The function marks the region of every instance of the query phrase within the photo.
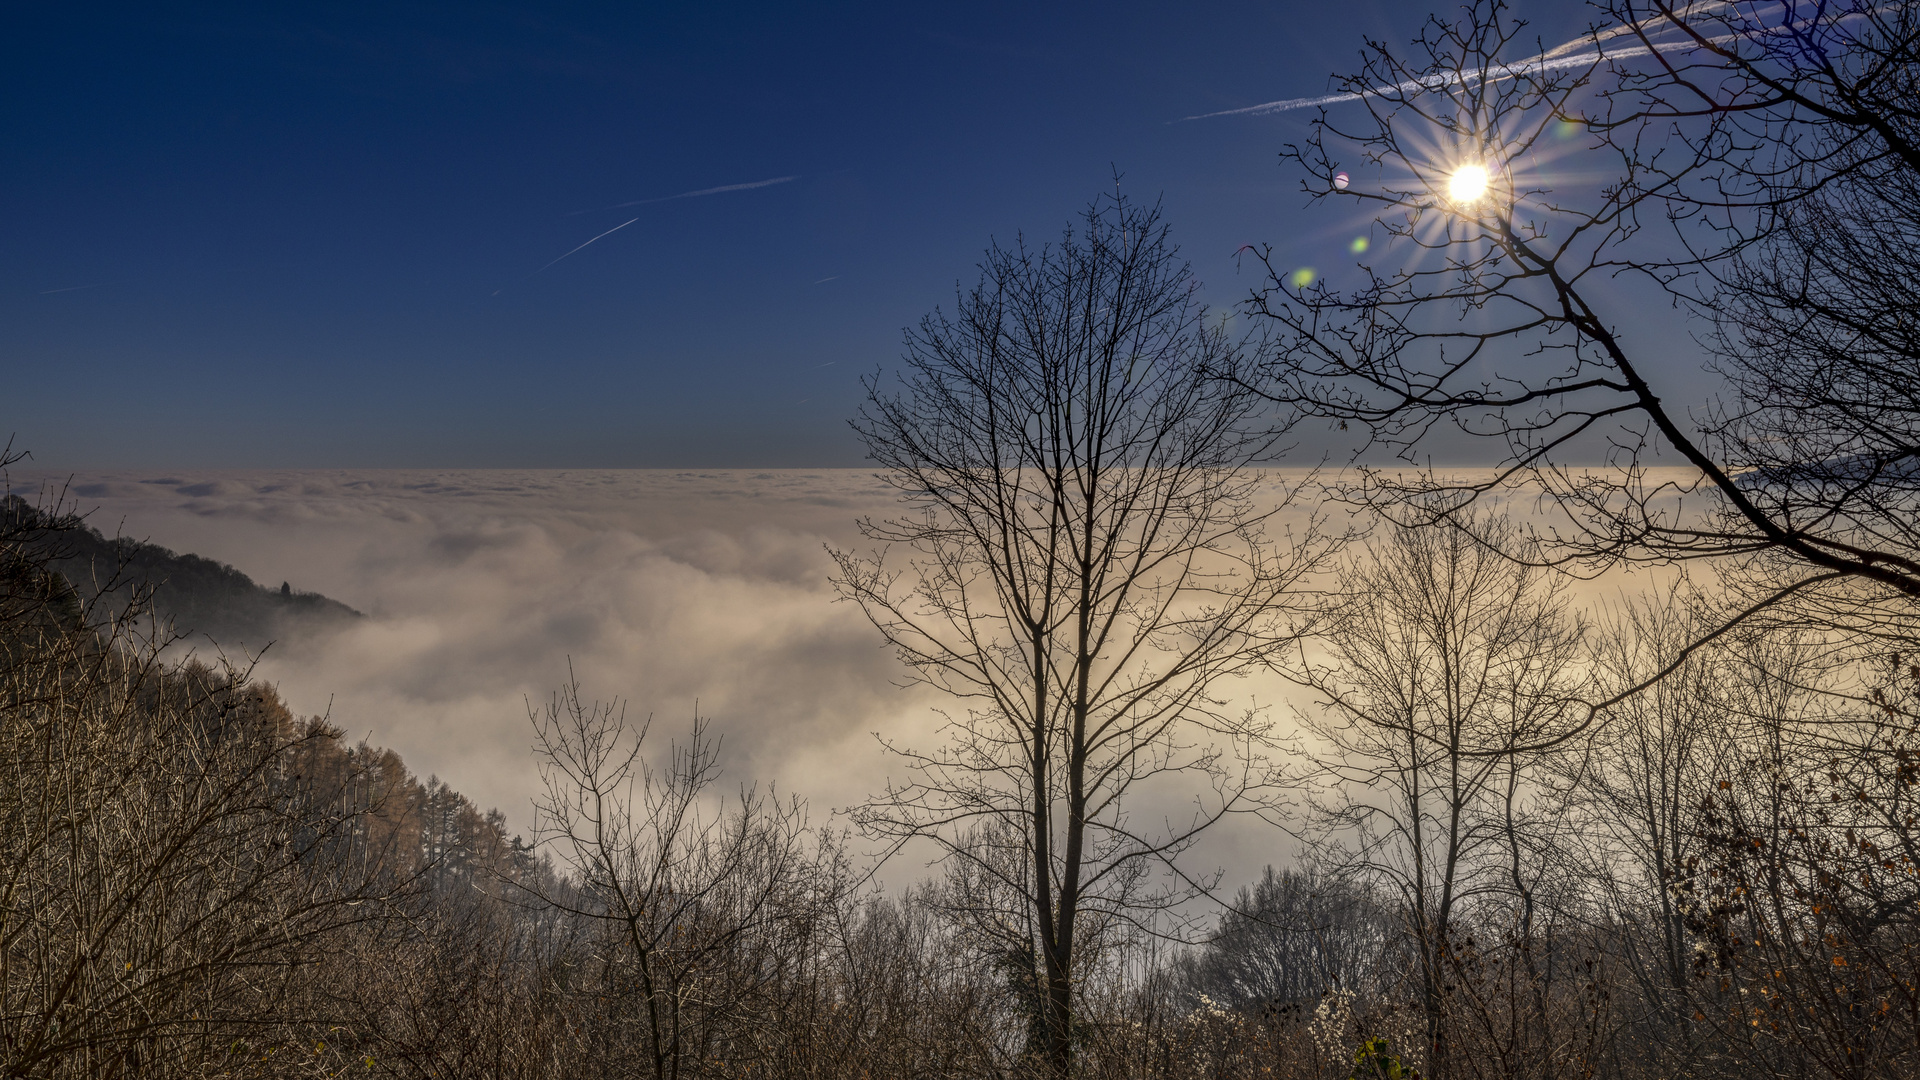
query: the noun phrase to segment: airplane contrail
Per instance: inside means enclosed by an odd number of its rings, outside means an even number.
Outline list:
[[[626,202],[602,209],[622,208],[687,198],[693,198],[728,192],[754,189],[788,182],[799,178],[798,174],[745,183],[726,185],[680,193],[676,195]],[[537,274],[597,241],[638,221],[636,217],[597,235],[533,272]],[[567,216],[575,216],[596,211],[579,211]]]
[[[596,210],[576,211],[567,216],[577,216],[581,214],[598,212],[608,209],[624,208],[683,199],[702,197],[723,193],[761,188],[786,183],[801,178],[797,174],[751,182],[725,185],[685,192],[673,195],[625,202]]]
[[[1604,48],[1603,42],[1640,31],[1646,24],[1625,23],[1569,41],[1521,62],[1501,66],[1486,76],[1486,82],[1501,81],[1537,72],[1576,68],[1612,59],[1623,59],[1701,47],[1702,42],[1689,39],[1611,49]],[[1417,89],[1436,89],[1470,80],[1469,73],[1444,73],[1373,89],[1280,100],[1245,107],[1183,117],[1180,122],[1237,115],[1267,115],[1341,103]],[[1677,18],[1734,6],[1727,0],[1700,0],[1674,12]],[[1739,35],[1727,34],[1705,39],[1704,44],[1722,44]],[[1591,46],[1585,51],[1568,56],[1568,50]]]
[[[560,261],[602,238],[628,226],[639,220],[638,216],[627,221],[592,238],[540,268],[536,273],[541,272]]]
[[[1423,88],[1434,89],[1470,80],[1467,74],[1445,73],[1367,90],[1282,100],[1181,118],[1181,122],[1235,115],[1266,115],[1353,101]],[[1649,47],[1641,45],[1619,50],[1598,50],[1578,55],[1550,57],[1550,53],[1511,65],[1504,65],[1486,77],[1485,81],[1495,82],[1537,72],[1568,69],[1596,64],[1607,59],[1622,59],[1698,47],[1696,41],[1664,43]],[[1709,40],[1715,43],[1731,40],[1733,34]]]

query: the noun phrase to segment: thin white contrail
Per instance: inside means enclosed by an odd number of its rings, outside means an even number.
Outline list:
[[[790,175],[751,182],[726,185],[686,192],[670,196],[635,201],[615,205],[622,207],[679,199],[700,197],[735,191],[755,189],[784,183],[799,179],[798,175]]]
[[[679,199],[699,197],[728,192],[754,189],[788,182],[800,178],[794,175],[752,182],[720,186],[681,193],[676,195],[621,203],[604,209],[622,208]],[[533,273],[537,274],[597,241],[638,221],[636,217],[597,235],[542,267]],[[567,216],[575,216],[596,211],[581,211]]]
[[[1434,89],[1469,80],[1470,75],[1446,73],[1363,91],[1338,93],[1304,98],[1287,99],[1240,108],[1184,117],[1182,121],[1187,121],[1237,115],[1266,115],[1353,101],[1423,88]],[[1550,53],[1511,65],[1504,65],[1487,75],[1486,81],[1495,82],[1538,72],[1568,69],[1592,65],[1607,59],[1624,59],[1697,47],[1693,40],[1663,43],[1649,47],[1641,45],[1615,50],[1597,50],[1583,54],[1553,57]],[[1716,43],[1731,39],[1732,35],[1711,39]]]
[[[598,212],[608,209],[624,208],[676,200],[701,197],[730,192],[755,189],[786,183],[799,179],[799,175],[790,175],[751,182],[726,185],[680,193],[674,195],[630,201],[594,210],[572,212],[569,216]]]
[[[540,268],[534,273],[539,273],[560,261],[602,238],[628,226],[639,220],[638,216],[627,221],[592,238]]]
[[[1487,81],[1500,81],[1538,72],[1578,68],[1611,59],[1616,60],[1695,48],[1701,44],[1691,39],[1608,49],[1601,43],[1624,35],[1637,33],[1644,24],[1626,23],[1569,41],[1529,59],[1501,66],[1486,76]],[[1184,117],[1182,121],[1241,115],[1266,115],[1349,102],[1382,95],[1425,88],[1434,89],[1469,80],[1468,73],[1445,73],[1367,90],[1281,100],[1251,106]],[[1674,16],[1682,18],[1735,6],[1728,0],[1700,0],[1676,11]],[[1706,39],[1711,45],[1731,41],[1738,35],[1728,34]],[[1585,48],[1580,52],[1569,55],[1569,50]]]

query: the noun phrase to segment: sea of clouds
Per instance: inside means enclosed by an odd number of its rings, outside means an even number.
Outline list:
[[[468,471],[371,470],[262,472],[96,472],[58,478],[95,528],[228,562],[263,584],[320,592],[365,612],[368,617],[340,633],[275,642],[254,668],[301,714],[323,713],[352,736],[395,748],[420,775],[435,774],[525,828],[535,777],[527,715],[573,673],[589,696],[624,699],[634,720],[653,714],[659,740],[682,734],[697,707],[724,737],[727,775],[806,795],[820,811],[854,802],[887,773],[871,732],[912,722],[928,702],[896,685],[903,673],[855,607],[834,602],[827,545],[858,546],[857,516],[888,511],[891,496],[864,472]],[[16,491],[51,479],[14,476]]]
[[[895,511],[895,495],[865,470],[463,470],[115,471],[11,477],[15,492],[63,491],[97,529],[228,562],[265,586],[320,592],[367,614],[344,631],[276,642],[257,659],[256,675],[275,684],[296,713],[325,715],[352,738],[394,748],[420,776],[437,775],[484,807],[499,807],[517,831],[529,828],[538,776],[528,715],[573,674],[587,697],[623,700],[634,721],[653,716],[655,753],[684,733],[696,708],[723,738],[727,784],[756,783],[807,799],[816,825],[903,778],[900,760],[881,749],[874,734],[924,748],[938,737],[939,709],[952,704],[923,688],[903,687],[905,671],[855,605],[835,601],[828,548],[866,549],[856,522]],[[1270,825],[1243,819],[1216,831],[1196,855],[1242,881],[1289,857],[1294,841]],[[1276,677],[1236,680],[1221,687],[1234,709],[1261,704],[1286,728],[1309,702]],[[1192,808],[1164,793],[1135,809],[1151,817],[1183,818]],[[1276,531],[1303,528],[1312,507],[1302,503],[1275,521]],[[1334,530],[1353,524],[1342,511],[1320,504]],[[897,882],[922,872],[902,866]]]
[[[296,713],[325,715],[351,737],[394,748],[420,776],[437,775],[483,806],[505,810],[516,830],[528,828],[537,776],[528,715],[573,673],[588,697],[625,700],[631,719],[653,716],[658,749],[684,733],[696,707],[723,737],[727,780],[768,784],[808,800],[816,824],[903,777],[874,734],[925,747],[937,734],[939,696],[903,685],[905,671],[855,606],[835,600],[828,547],[865,549],[856,521],[893,512],[895,497],[867,471],[537,471],[349,470],[151,472],[126,470],[12,478],[15,490],[61,485],[97,529],[228,562],[264,585],[319,592],[366,612],[367,618],[337,633],[274,642],[257,660],[256,675],[275,684]],[[1223,861],[1269,860],[1273,839],[1255,831],[1211,845]],[[1246,701],[1276,702],[1283,689],[1246,680],[1225,688]]]

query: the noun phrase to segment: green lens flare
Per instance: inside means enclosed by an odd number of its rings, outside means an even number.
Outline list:
[[[1366,252],[1370,245],[1369,238],[1363,236],[1353,239],[1349,246],[1351,252],[1357,254]]]
[[[1304,288],[1313,283],[1317,276],[1313,268],[1308,267],[1298,269],[1291,274],[1290,281],[1295,288]]]

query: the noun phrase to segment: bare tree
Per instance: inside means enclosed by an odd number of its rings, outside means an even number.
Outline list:
[[[15,536],[0,539],[0,564],[11,565],[0,607],[20,615],[4,627],[0,664],[0,1070],[10,1076],[198,1075],[214,1067],[245,1074],[260,1058],[253,1050],[275,1045],[347,1011],[327,987],[307,980],[361,930],[387,925],[410,910],[408,881],[372,871],[344,842],[354,815],[301,781],[299,763],[338,734],[317,721],[298,722],[269,689],[251,684],[239,671],[163,661],[160,639],[140,636],[138,603],[122,607],[106,625],[89,624],[46,577],[44,554],[22,553]]]
[[[1590,896],[1619,889],[1615,911],[1659,963],[1615,952],[1642,977],[1656,1037],[1683,1062],[1699,1047],[1789,1069],[1867,1067],[1832,1047],[1894,1037],[1831,1008],[1836,996],[1802,998],[1827,1026],[1782,1025],[1801,1058],[1760,1053],[1753,1014],[1730,1026],[1733,973],[1704,977],[1694,947],[1709,930],[1757,954],[1773,941],[1769,977],[1834,988],[1811,958],[1785,949],[1818,923],[1892,908],[1805,898],[1871,858],[1856,845],[1868,825],[1822,818],[1767,769],[1792,770],[1738,711],[1764,712],[1821,657],[1869,638],[1908,655],[1920,565],[1915,527],[1920,425],[1913,295],[1920,175],[1919,15],[1911,5],[1618,2],[1590,34],[1553,49],[1527,39],[1501,3],[1479,3],[1426,29],[1409,58],[1377,43],[1303,146],[1289,149],[1313,196],[1367,207],[1389,240],[1351,290],[1324,283],[1295,289],[1278,272],[1252,303],[1283,335],[1260,385],[1295,414],[1362,429],[1373,445],[1415,462],[1446,439],[1485,440],[1500,468],[1465,480],[1369,471],[1346,494],[1409,525],[1469,526],[1483,496],[1535,495],[1545,514],[1509,557],[1588,573],[1630,562],[1708,561],[1736,598],[1708,618],[1660,615],[1655,640],[1613,649],[1588,723],[1564,725],[1534,745],[1562,744],[1587,824],[1611,831],[1613,871],[1591,881]],[[1794,754],[1860,803],[1897,803],[1898,784],[1871,766],[1898,753],[1891,733],[1787,725],[1809,749]],[[1725,397],[1689,413],[1667,384],[1676,344],[1652,338],[1634,307],[1669,296],[1702,323],[1700,358],[1725,379]],[[1848,696],[1806,683],[1801,706],[1829,714]],[[1713,650],[1742,622],[1777,634]],[[1696,875],[1711,852],[1717,876]],[[1876,950],[1901,939],[1883,928]],[[1768,678],[1729,677],[1764,666]]]
[[[1432,21],[1408,58],[1370,43],[1362,71],[1341,83],[1356,99],[1323,112],[1305,145],[1287,149],[1314,197],[1352,201],[1373,211],[1391,243],[1350,292],[1321,283],[1297,289],[1277,274],[1252,304],[1285,333],[1262,386],[1299,414],[1362,427],[1373,442],[1412,460],[1444,429],[1497,446],[1501,466],[1490,479],[1454,481],[1373,474],[1350,493],[1407,521],[1447,522],[1487,491],[1530,487],[1558,517],[1537,530],[1541,560],[1590,568],[1636,560],[1764,560],[1752,606],[1827,592],[1851,621],[1906,620],[1919,593],[1920,391],[1912,299],[1920,192],[1919,15],[1910,4],[1620,1],[1602,8],[1608,20],[1583,38],[1542,52],[1497,0],[1482,0],[1451,21]],[[1689,417],[1662,386],[1673,344],[1641,332],[1633,303],[1601,283],[1621,280],[1670,294],[1708,323],[1708,358],[1727,377],[1728,399]],[[1649,471],[1668,462],[1683,476]]]
[[[1688,926],[1687,897],[1703,851],[1701,812],[1716,779],[1741,756],[1740,729],[1728,706],[1753,666],[1737,658],[1781,660],[1791,653],[1749,632],[1688,654],[1696,642],[1724,620],[1723,604],[1682,579],[1662,590],[1627,599],[1590,635],[1587,662],[1603,697],[1651,682],[1645,690],[1624,697],[1608,711],[1607,723],[1548,758],[1555,785],[1572,806],[1576,824],[1565,853],[1577,865],[1589,914],[1637,1007],[1627,1010],[1624,1053],[1649,1070],[1668,1073],[1690,1068],[1709,1052],[1711,1042],[1693,1019],[1695,938]]]
[[[1412,938],[1433,1075],[1451,1077],[1460,959],[1466,916],[1500,908],[1523,955],[1533,939],[1542,850],[1552,841],[1548,820],[1529,820],[1527,802],[1538,790],[1539,745],[1556,742],[1565,728],[1584,721],[1585,711],[1574,706],[1585,680],[1575,663],[1585,627],[1565,613],[1564,581],[1501,556],[1496,549],[1511,544],[1511,525],[1481,520],[1475,531],[1397,528],[1341,575],[1338,600],[1323,632],[1325,660],[1304,659],[1292,674],[1318,697],[1324,712],[1307,720],[1326,748],[1318,761],[1333,787],[1318,807],[1316,830],[1323,858],[1343,871],[1383,885],[1394,895]]]
[[[897,519],[862,522],[864,536],[884,547],[871,556],[836,551],[839,592],[859,605],[920,682],[961,699],[965,712],[947,718],[941,747],[915,750],[890,741],[914,775],[856,812],[866,830],[899,840],[923,836],[990,876],[1007,871],[972,842],[982,825],[1019,840],[1026,877],[1007,881],[1032,909],[1045,1045],[1032,1048],[1053,1075],[1066,1076],[1073,1056],[1076,952],[1088,913],[1132,920],[1189,892],[1193,881],[1175,870],[1171,887],[1142,892],[1143,869],[1172,868],[1201,831],[1230,813],[1260,811],[1278,778],[1257,754],[1267,729],[1257,714],[1235,715],[1222,700],[1221,681],[1258,669],[1299,632],[1290,593],[1330,546],[1314,532],[1281,543],[1263,527],[1291,495],[1248,469],[1273,449],[1273,439],[1253,431],[1264,404],[1257,395],[1208,373],[1242,371],[1244,353],[1206,313],[1155,209],[1115,197],[1095,204],[1057,245],[990,248],[979,283],[910,334],[899,384],[874,379],[854,428],[907,509]],[[1126,815],[1127,797],[1157,786],[1194,801],[1192,814],[1154,829]]]
[[[568,914],[590,920],[602,930],[592,962],[599,976],[582,988],[605,1008],[591,1010],[603,1061],[617,1067],[624,1027],[638,1026],[644,1069],[659,1080],[699,1074],[704,1061],[741,1050],[730,1042],[752,1025],[760,989],[778,968],[767,955],[784,928],[821,900],[806,846],[801,805],[745,788],[731,809],[713,800],[719,744],[697,718],[686,743],[673,745],[663,767],[641,756],[650,724],[630,728],[619,705],[585,701],[571,682],[532,717],[545,792],[537,802],[542,842],[553,844],[573,879],[572,887],[547,889],[541,899]]]

